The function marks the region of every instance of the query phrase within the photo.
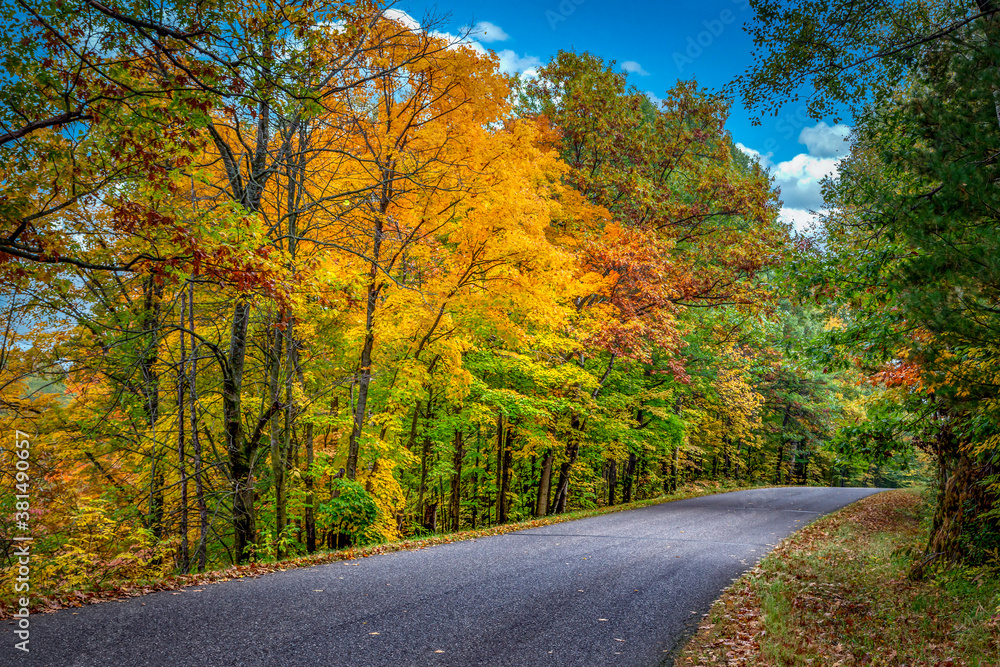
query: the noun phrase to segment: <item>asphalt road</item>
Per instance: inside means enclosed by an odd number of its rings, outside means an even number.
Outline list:
[[[30,617],[30,655],[14,649],[13,625],[4,624],[0,636],[0,665],[384,665],[393,667],[407,665],[661,665],[724,588],[783,538],[813,519],[877,491],[870,489],[779,488],[737,492],[675,502],[491,537],[325,565],[89,606]]]

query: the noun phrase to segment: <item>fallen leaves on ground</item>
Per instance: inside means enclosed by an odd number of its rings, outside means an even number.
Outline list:
[[[959,665],[994,665],[1000,653],[1000,633],[988,611],[935,583],[917,583],[906,579],[909,560],[904,554],[922,545],[923,537],[917,516],[919,497],[910,491],[891,491],[871,496],[805,528],[778,545],[773,552],[722,595],[674,664],[701,667],[724,665],[730,667],[805,665],[848,667]]]

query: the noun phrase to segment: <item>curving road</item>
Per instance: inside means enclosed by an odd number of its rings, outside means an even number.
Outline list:
[[[0,665],[351,665],[660,665],[723,589],[781,539],[815,518],[878,491],[873,489],[829,488],[777,488],[730,493],[674,502],[491,537],[191,588],[31,617],[30,655],[14,649],[13,625],[3,624]]]

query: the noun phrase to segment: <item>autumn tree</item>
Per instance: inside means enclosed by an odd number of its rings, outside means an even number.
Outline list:
[[[636,90],[627,88],[624,75],[592,55],[562,52],[522,88],[521,113],[536,115],[555,125],[561,138],[554,146],[570,168],[565,181],[608,214],[606,218],[570,222],[563,237],[580,252],[582,274],[603,277],[593,290],[576,298],[580,316],[595,323],[574,358],[603,354],[601,384],[608,380],[616,362],[650,363],[656,349],[664,369],[683,379],[681,315],[686,309],[717,306],[757,307],[769,299],[759,280],[764,270],[778,261],[785,232],[775,221],[774,197],[767,176],[757,166],[736,165],[725,128],[726,104],[690,82],[677,84],[658,109]],[[569,467],[575,462],[578,446],[570,441],[556,493],[560,507],[564,506]],[[579,415],[572,418],[580,428],[586,420]]]
[[[866,362],[872,375],[886,386],[909,387],[895,427],[883,419],[871,420],[871,428],[852,431],[859,445],[880,458],[904,451],[915,441],[938,460],[940,495],[926,558],[978,557],[988,545],[965,542],[966,528],[987,518],[996,499],[984,481],[992,477],[996,423],[989,397],[994,359],[991,343],[996,289],[994,147],[998,135],[996,9],[992,2],[931,4],[901,3],[854,13],[851,3],[834,3],[815,16],[777,3],[761,3],[755,36],[766,56],[742,81],[749,100],[762,105],[808,80],[820,91],[812,107],[819,113],[842,104],[865,110],[855,129],[853,153],[826,194],[835,209],[825,220],[825,252],[818,251],[832,284],[818,288],[849,309],[848,324],[837,336],[845,353]],[[780,29],[785,36],[770,41]]]

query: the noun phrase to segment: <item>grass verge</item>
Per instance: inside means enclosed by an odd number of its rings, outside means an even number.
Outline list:
[[[999,665],[1000,655],[1000,578],[984,570],[943,570],[926,582],[912,582],[906,578],[913,556],[924,544],[925,532],[921,527],[922,501],[915,491],[895,490],[871,496],[815,522],[791,536],[725,592],[676,659],[675,666],[777,666],[800,665],[847,666]]]
[[[320,552],[278,561],[261,561],[227,567],[196,574],[179,574],[146,581],[116,581],[87,590],[51,591],[32,583],[31,613],[43,613],[111,600],[120,600],[165,590],[176,590],[187,586],[208,584],[339,561],[348,560],[397,551],[419,549],[454,542],[501,534],[683,499],[759,487],[727,481],[717,482],[708,481],[688,484],[671,494],[614,506],[574,511],[564,514],[472,530],[439,534],[367,546]],[[12,605],[3,600],[0,604],[0,619],[10,619],[13,612]]]

